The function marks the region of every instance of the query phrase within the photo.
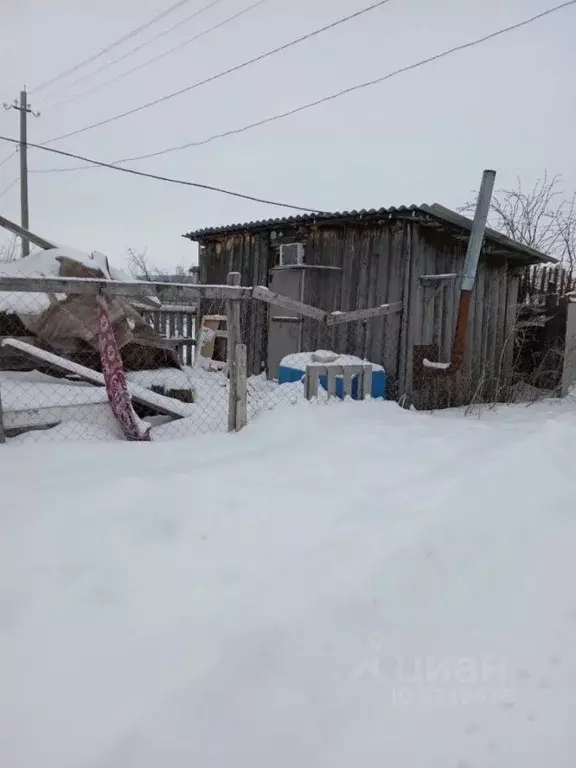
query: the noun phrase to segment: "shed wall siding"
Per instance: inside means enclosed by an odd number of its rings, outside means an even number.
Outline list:
[[[308,271],[305,282],[304,301],[329,311],[361,309],[402,300],[406,230],[411,224],[404,222],[386,222],[379,226],[370,225],[333,229],[319,228],[309,234],[306,258],[307,264],[339,267],[341,272]],[[396,379],[398,372],[398,357],[401,314],[397,313],[368,321],[339,325],[329,332],[313,320],[305,318],[303,326],[303,349],[314,349],[329,342],[335,351],[359,356],[384,365],[390,378]]]
[[[331,329],[309,318],[302,320],[302,350],[311,350],[329,346],[338,352],[353,354],[384,365],[392,382],[394,394],[409,393],[422,408],[467,402],[475,394],[480,400],[497,395],[498,387],[510,385],[518,278],[507,262],[481,258],[470,314],[467,352],[463,369],[457,380],[443,383],[414,375],[414,346],[435,345],[437,358],[445,363],[450,360],[459,300],[459,280],[427,283],[420,280],[422,275],[454,273],[461,274],[467,243],[409,220],[385,220],[344,226],[309,226],[284,232],[282,238],[271,239],[269,232],[227,235],[204,243],[200,256],[200,277],[202,283],[224,283],[228,271],[239,271],[242,285],[269,285],[269,270],[275,266],[276,252],[274,246],[281,242],[298,241],[306,243],[306,265],[338,268],[334,270],[306,269],[303,301],[329,311],[357,309],[400,301],[404,302],[404,312],[362,322],[338,325]],[[268,308],[261,302],[253,302],[242,312],[243,334],[248,344],[248,365],[251,373],[262,372],[267,358]]]
[[[200,253],[200,282],[206,284],[225,284],[228,272],[237,271],[241,276],[241,284],[247,286],[268,285],[268,281],[270,250],[269,245],[270,239],[268,233],[243,233],[205,242]],[[241,326],[243,339],[250,339],[247,348],[247,369],[252,374],[259,374],[265,366],[268,329],[267,320],[268,314],[266,305],[261,302],[253,301],[243,303],[241,314]],[[226,312],[223,303],[205,301],[200,304],[199,315],[221,313]]]
[[[453,241],[419,226],[415,234],[412,250],[412,263],[408,309],[408,332],[405,389],[420,407],[426,408],[467,403],[475,398],[481,401],[498,397],[511,384],[511,374],[518,280],[508,263],[501,259],[482,259],[479,264],[469,317],[467,350],[463,367],[456,377],[450,380],[414,369],[414,346],[431,344],[436,350],[436,359],[442,362],[450,362],[459,301],[459,284],[457,280],[435,283],[427,283],[420,280],[421,275],[454,273],[461,274],[465,256],[466,244]]]

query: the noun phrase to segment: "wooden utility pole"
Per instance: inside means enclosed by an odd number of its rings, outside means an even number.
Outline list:
[[[40,113],[35,112],[27,102],[27,92],[25,87],[20,93],[20,101],[15,99],[12,105],[4,104],[4,109],[14,109],[20,112],[20,179],[21,201],[21,225],[23,229],[28,230],[29,226],[28,176],[27,155],[27,119],[28,113],[38,117]],[[28,256],[30,251],[30,243],[28,239],[24,237],[22,239],[22,257]]]
[[[21,200],[21,224],[24,229],[29,229],[29,212],[28,189],[27,143],[27,118],[28,110],[26,89],[20,92],[20,104],[18,108],[20,115],[20,178]],[[26,238],[22,238],[22,257],[28,256],[30,249],[30,241]]]

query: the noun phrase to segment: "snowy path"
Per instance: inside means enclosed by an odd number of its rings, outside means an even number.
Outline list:
[[[399,766],[403,768],[540,768],[544,765],[571,768],[576,764],[576,561],[576,516],[572,486],[576,438],[576,407],[571,402],[503,410],[479,420],[449,413],[430,416],[406,412],[392,404],[356,403],[281,409],[258,419],[244,434],[149,445],[8,445],[1,465],[3,496],[0,525],[0,765],[15,768],[182,768],[194,765],[204,768],[333,768]]]

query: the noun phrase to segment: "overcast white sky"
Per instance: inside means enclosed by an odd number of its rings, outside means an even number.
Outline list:
[[[512,185],[517,175],[530,184],[545,170],[563,175],[567,195],[576,190],[574,73],[576,69],[576,6],[571,6],[526,28],[290,118],[203,146],[136,163],[133,167],[325,210],[336,210],[429,202],[458,207],[477,188],[483,167],[496,168],[498,187]],[[35,88],[173,4],[174,0],[0,0],[0,100],[11,101],[26,82],[33,107],[42,111],[40,119],[30,119],[29,141],[43,142],[191,84],[370,4],[370,0],[269,0],[237,20],[132,75],[69,104],[52,109],[51,104],[80,92],[169,48],[251,4],[252,0],[222,0],[212,9],[98,75],[72,87],[73,80],[136,46],[206,4],[208,0],[192,0],[139,36],[70,77],[35,93]],[[110,161],[197,139],[251,122],[371,78],[535,14],[558,3],[554,0],[392,0],[383,7],[256,65],[127,118],[56,143],[54,147]],[[30,174],[30,227],[43,236],[81,249],[105,251],[120,266],[129,248],[148,249],[151,261],[165,268],[192,264],[196,247],[180,236],[193,228],[291,214],[287,210],[101,169],[75,173]],[[30,170],[79,164],[31,149]],[[16,185],[0,199],[0,213],[19,220],[19,193]],[[0,134],[18,137],[18,112],[0,110]],[[18,173],[17,155],[0,168],[0,193]],[[0,141],[0,162],[12,149]]]

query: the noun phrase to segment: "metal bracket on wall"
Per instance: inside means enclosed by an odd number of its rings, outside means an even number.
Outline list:
[[[439,351],[437,344],[428,344],[416,345],[413,346],[413,373],[412,380],[414,389],[421,389],[425,381],[429,376],[429,369],[424,364],[424,359],[437,359]]]
[[[426,304],[433,300],[442,290],[450,286],[461,277],[456,273],[445,273],[447,274],[429,275],[423,275],[419,276],[419,279],[425,292],[424,296],[424,300]]]
[[[340,267],[321,265],[303,264],[298,264],[296,265],[279,265],[272,267],[270,271],[280,271],[293,270],[310,271],[331,272],[342,273],[343,269]]]
[[[441,274],[425,274],[419,276],[419,280],[424,283],[428,283],[431,284],[439,282],[451,282],[458,279],[461,276],[456,273],[445,273]]]

